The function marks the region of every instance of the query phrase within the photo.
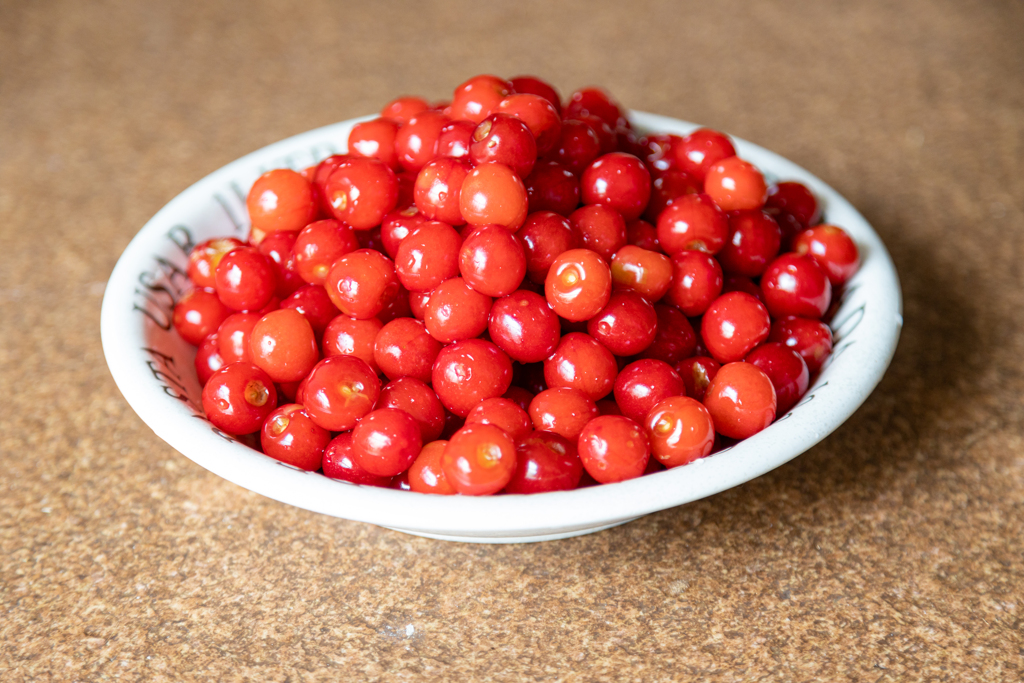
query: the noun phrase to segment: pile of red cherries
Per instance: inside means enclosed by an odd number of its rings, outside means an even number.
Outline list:
[[[806,186],[792,181],[768,185],[758,168],[738,157],[728,136],[704,127],[684,136],[637,133],[611,96],[599,88],[578,89],[564,103],[551,85],[535,77],[503,78],[481,74],[457,87],[450,103],[432,105],[417,97],[396,98],[375,118],[352,127],[347,152],[303,170],[274,169],[258,178],[246,199],[252,226],[247,244],[229,237],[205,241],[190,251],[188,273],[195,287],[177,303],[173,321],[182,338],[199,347],[195,359],[206,416],[215,427],[292,466],[354,483],[439,494],[535,493],[622,481],[691,462],[762,430],[797,403],[833,348],[829,320],[837,293],[858,267],[858,249],[842,228],[820,223],[820,207]]]

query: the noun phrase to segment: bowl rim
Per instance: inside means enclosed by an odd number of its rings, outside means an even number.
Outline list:
[[[175,353],[153,352],[151,338],[164,330],[149,317],[139,314],[139,281],[158,254],[171,259],[170,233],[190,216],[208,215],[215,202],[221,204],[223,226],[246,230],[244,212],[238,210],[239,187],[276,164],[300,167],[308,150],[343,151],[351,126],[376,116],[364,116],[318,128],[272,144],[229,163],[190,186],[161,208],[131,240],[112,271],[104,295],[101,313],[102,346],[113,379],[129,404],[156,435],[194,462],[237,485],[273,499],[319,513],[432,536],[468,540],[559,537],[620,522],[703,498],[746,482],[788,462],[824,439],[860,407],[881,379],[894,354],[902,325],[902,296],[896,270],[884,244],[863,216],[839,193],[800,166],[755,144],[731,136],[739,155],[761,168],[769,178],[798,180],[808,186],[824,206],[827,218],[850,232],[862,253],[862,265],[845,290],[846,299],[832,323],[837,340],[832,358],[798,405],[761,433],[695,463],[629,481],[568,491],[528,495],[507,494],[489,497],[441,496],[355,485],[289,467],[213,430],[186,401],[199,382],[182,374]],[[637,130],[685,135],[700,125],[646,112],[629,112]],[[192,348],[168,338],[176,353]],[[234,188],[235,205],[224,199],[226,188]]]

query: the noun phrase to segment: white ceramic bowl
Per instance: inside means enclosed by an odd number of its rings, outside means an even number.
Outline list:
[[[770,180],[797,180],[808,186],[821,201],[827,221],[847,229],[861,249],[862,265],[845,290],[844,300],[834,320],[835,349],[831,359],[797,407],[761,433],[730,448],[686,466],[621,483],[540,495],[504,495],[482,498],[428,495],[354,485],[294,469],[217,433],[202,416],[201,391],[193,369],[194,349],[178,337],[170,323],[173,304],[186,288],[187,245],[217,236],[245,237],[249,228],[244,199],[249,187],[262,172],[277,167],[303,168],[330,154],[344,151],[350,128],[365,117],[321,128],[278,142],[231,163],[191,186],[157,213],[129,244],[111,275],[103,301],[101,329],[104,352],[113,377],[128,402],[157,435],[191,460],[232,482],[273,499],[313,511],[439,539],[479,542],[524,542],[563,538],[603,530],[649,513],[701,499],[754,478],[785,463],[824,439],[862,404],[880,380],[893,355],[902,325],[900,288],[894,266],[881,240],[861,215],[835,191],[807,171],[769,151],[739,139],[735,140],[739,155],[757,165]],[[688,134],[697,125],[636,111],[631,119],[640,131]]]

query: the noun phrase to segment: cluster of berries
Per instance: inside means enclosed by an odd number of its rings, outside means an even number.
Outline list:
[[[450,103],[435,105],[407,96],[386,104],[379,117],[352,127],[347,152],[303,170],[274,169],[257,179],[246,200],[252,226],[248,244],[232,238],[209,239],[192,250],[187,271],[195,287],[177,303],[173,321],[182,338],[199,347],[195,359],[207,419],[229,435],[253,435],[251,445],[290,465],[350,482],[442,494],[532,493],[621,481],[706,456],[722,445],[758,433],[796,404],[833,348],[828,320],[835,293],[858,268],[858,248],[841,228],[820,223],[819,205],[807,187],[791,181],[769,186],[757,168],[738,157],[728,136],[705,128],[686,135],[640,135],[608,94],[597,88],[578,89],[564,103],[551,85],[531,76],[506,80],[482,74],[457,87]]]

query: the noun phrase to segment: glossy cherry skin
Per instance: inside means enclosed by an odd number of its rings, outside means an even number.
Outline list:
[[[822,224],[806,230],[798,235],[793,242],[793,249],[796,253],[809,256],[823,269],[833,287],[838,287],[845,283],[858,270],[859,256],[856,245],[846,232],[840,228],[832,225]]]
[[[657,327],[654,340],[640,356],[660,360],[673,365],[694,354],[697,344],[697,337],[691,324],[684,314],[675,307],[661,304],[653,306],[657,317]]]
[[[317,213],[317,208],[313,189],[309,181],[298,173],[289,169],[276,169],[263,174],[253,185],[247,196],[246,205],[253,229],[265,233],[269,233],[280,230],[297,231],[313,220]]]
[[[325,199],[330,204],[334,217],[357,230],[366,230],[380,225],[383,216],[395,209],[398,199],[398,179],[387,164],[375,158],[351,157],[331,173],[324,186]]]
[[[501,428],[514,440],[519,440],[534,430],[529,413],[508,398],[486,398],[470,411],[465,420],[465,425],[476,424],[492,424]]]
[[[208,335],[215,333],[223,321],[234,312],[224,305],[216,294],[202,289],[197,289],[186,293],[175,306],[173,314],[173,323],[175,328],[184,340],[197,347]]]
[[[660,214],[657,220],[658,241],[664,251],[671,256],[687,250],[694,250],[716,255],[725,245],[728,235],[728,221],[726,215],[707,194],[690,194],[678,198]]]
[[[606,306],[611,294],[611,272],[609,267],[599,254],[589,249],[574,249],[561,253],[553,262],[545,282],[545,292],[547,300],[557,315],[571,321],[585,321],[597,314]]]
[[[583,465],[578,455],[575,442],[552,432],[538,431],[529,434],[517,440],[516,445],[517,464],[515,473],[504,489],[506,493],[525,494],[576,489],[583,472]]]
[[[428,443],[440,437],[445,426],[446,412],[440,401],[429,385],[413,377],[402,377],[389,383],[382,389],[374,409],[393,408],[405,411],[415,419],[419,426],[423,443]]]
[[[585,469],[598,483],[613,483],[635,478],[642,475],[647,466],[650,455],[650,449],[647,437],[642,427],[633,420],[626,417],[609,415],[598,417],[588,423],[580,434],[578,442],[578,453]]]
[[[508,357],[493,343],[479,339],[468,339],[450,345],[442,349],[434,363],[432,375],[432,386],[444,406],[451,412],[464,418],[479,402],[488,398],[500,397],[508,390],[512,379],[512,365]]]
[[[516,451],[514,441],[499,427],[489,424],[468,424],[451,436],[442,456],[442,469],[448,482],[462,495],[488,495],[496,493],[507,485],[516,469]]]
[[[522,178],[527,177],[532,170],[537,157],[537,146],[535,138],[525,123],[514,116],[498,113],[494,113],[476,126],[472,135],[469,156],[470,160],[477,165],[490,162],[503,164],[511,168]]]
[[[235,249],[223,256],[216,268],[215,275],[217,294],[223,304],[234,311],[256,311],[267,305],[275,294],[276,286],[276,275],[274,263],[254,247],[243,246]]]
[[[720,160],[709,168],[705,179],[704,190],[723,211],[749,210],[762,208],[767,196],[767,188],[764,178],[758,169],[748,162],[734,156]]]
[[[352,430],[352,447],[355,460],[365,471],[378,476],[394,476],[407,470],[419,454],[422,447],[420,428],[415,419],[405,411],[392,408],[384,408],[367,413]]]
[[[756,298],[743,292],[731,292],[722,295],[715,300],[702,317],[701,336],[708,350],[717,361],[724,364],[741,360],[752,350],[767,339],[771,328],[771,320],[765,306]]]
[[[527,93],[541,96],[549,101],[555,109],[557,113],[561,116],[561,99],[557,90],[549,83],[537,77],[528,75],[524,75],[511,78],[510,82],[515,93]]]
[[[231,363],[242,361],[251,362],[251,355],[249,342],[253,328],[262,316],[256,313],[236,313],[227,317],[218,328],[216,333],[219,340],[219,353],[225,363]]]
[[[211,289],[216,287],[215,271],[224,255],[236,248],[245,245],[239,239],[229,238],[216,238],[204,241],[196,245],[189,253],[187,271],[188,277],[196,287]]]
[[[323,454],[322,465],[324,475],[330,478],[346,481],[354,484],[374,486],[386,488],[391,484],[391,477],[375,475],[367,471],[357,463],[353,450],[352,441],[352,432],[348,431],[339,435],[329,442]]]
[[[703,188],[703,184],[691,176],[679,170],[670,169],[653,178],[652,183],[651,197],[643,216],[655,224],[666,208],[685,196],[700,194]]]
[[[678,373],[668,364],[662,361],[651,359],[642,359],[625,366],[616,378],[614,386],[615,401],[622,414],[638,422],[642,423],[653,406],[663,399],[673,396],[685,395],[685,385]]]
[[[264,370],[276,382],[298,382],[307,376],[319,359],[319,352],[314,331],[304,316],[293,309],[287,308],[270,312],[261,318],[253,328],[249,338],[250,355],[252,363]]]
[[[616,356],[631,356],[642,352],[653,343],[657,328],[657,315],[652,305],[638,293],[627,291],[613,293],[605,308],[588,321],[587,332]]]
[[[613,129],[620,127],[628,127],[628,122],[623,113],[622,109],[605,90],[597,87],[587,87],[575,91],[570,95],[563,114],[564,118],[577,118],[588,115],[594,116],[605,122]]]
[[[425,110],[429,109],[429,104],[420,97],[404,96],[391,101],[384,106],[380,113],[380,117],[392,120],[400,125],[404,125],[417,115]]]
[[[581,175],[586,168],[601,155],[601,143],[592,127],[581,121],[575,120],[564,120],[562,124],[559,140],[547,153],[548,158],[561,164],[577,176]]]
[[[768,376],[754,365],[743,362],[727,363],[721,367],[707,388],[703,402],[714,422],[716,432],[724,436],[737,439],[745,439],[765,429],[775,419],[777,403],[775,391]]]
[[[656,228],[645,220],[638,220],[631,223],[627,224],[627,244],[640,247],[644,249],[661,253],[660,244],[658,240]]]
[[[562,119],[556,107],[544,97],[528,93],[516,93],[508,96],[499,103],[496,112],[513,116],[520,120],[526,125],[536,141],[536,154],[543,155],[552,150],[561,138]]]
[[[601,255],[606,261],[611,259],[614,253],[627,244],[626,223],[622,216],[613,208],[600,205],[591,205],[582,207],[570,214],[569,219],[574,231],[578,237],[580,247],[592,250]]]
[[[565,386],[579,389],[595,401],[601,399],[612,391],[618,368],[615,358],[612,353],[592,337],[581,333],[571,333],[563,336],[554,353],[544,361],[544,376],[549,387]]]
[[[449,157],[461,159],[468,159],[473,134],[478,124],[466,120],[448,122],[440,129],[436,145],[436,157]]]
[[[377,365],[388,378],[393,380],[402,377],[412,377],[430,383],[433,364],[442,347],[440,343],[430,336],[422,322],[411,318],[398,318],[386,324],[377,334],[374,345],[374,357]]]
[[[569,387],[556,387],[538,392],[531,402],[528,410],[535,430],[552,432],[575,442],[585,425],[591,420],[599,416],[599,411],[594,401],[581,390]]]
[[[353,356],[333,356],[321,360],[313,369],[305,381],[301,399],[310,417],[320,426],[331,431],[344,431],[352,429],[358,421],[372,409],[380,394],[381,383],[377,376],[365,362]]]
[[[799,182],[786,181],[769,188],[766,204],[766,211],[773,215],[788,214],[803,228],[814,226],[819,222],[821,213],[817,200],[808,188]]]
[[[491,340],[511,358],[522,363],[533,363],[542,361],[551,355],[557,347],[560,337],[560,327],[558,317],[551,309],[544,298],[536,293],[524,290],[519,290],[495,302],[490,311],[488,329]]]
[[[704,181],[708,170],[717,162],[728,157],[735,156],[736,150],[727,136],[720,132],[705,128],[701,128],[694,131],[672,146],[675,167],[689,174],[699,181]]]
[[[663,254],[633,245],[627,245],[618,250],[612,257],[610,267],[614,288],[619,289],[628,289],[636,292],[652,303],[660,300],[667,292],[671,285],[673,272],[671,260]]]
[[[761,287],[764,294],[766,306],[774,319],[792,316],[819,318],[827,311],[831,300],[832,288],[826,274],[810,256],[788,253],[773,260],[766,269],[761,280]]]
[[[472,338],[477,336],[487,329],[488,317],[493,300],[468,286],[462,278],[452,278],[438,285],[431,293],[424,312],[424,323],[429,334],[442,343],[448,343]]]
[[[419,455],[409,469],[408,474],[410,488],[413,492],[443,495],[453,495],[457,493],[455,489],[448,481],[442,467],[443,454],[448,442],[442,440],[426,443]]]
[[[380,118],[355,124],[350,132],[347,145],[350,155],[376,158],[384,163],[393,170],[400,170],[394,143],[399,126],[396,121],[386,118]]]
[[[306,283],[299,275],[293,250],[297,235],[295,232],[285,231],[277,231],[267,235],[257,248],[263,254],[276,266],[277,284],[275,295],[281,298],[287,297]]]
[[[474,225],[495,224],[514,232],[525,222],[528,210],[528,203],[526,189],[522,181],[511,168],[502,164],[494,163],[485,163],[477,166],[468,174],[463,184],[460,199],[460,210],[464,221]]]
[[[635,220],[644,212],[651,195],[651,182],[650,173],[640,160],[633,155],[616,152],[597,158],[584,172],[580,181],[582,201],[586,204],[601,204],[617,210],[627,222]]]
[[[804,360],[811,375],[817,373],[832,351],[833,345],[833,338],[831,330],[827,325],[819,320],[799,317],[787,317],[773,322],[772,329],[769,338],[769,342],[779,342],[799,353]]]
[[[418,173],[434,156],[441,131],[449,121],[448,117],[439,112],[427,110],[418,114],[397,132],[395,141],[396,153],[400,164],[404,170]]]
[[[361,249],[346,254],[335,261],[328,274],[325,287],[332,302],[342,313],[358,319],[374,318],[397,294],[400,286],[392,261],[378,252],[366,249]]]
[[[310,324],[318,338],[322,336],[327,326],[340,312],[333,304],[325,288],[318,285],[305,285],[294,292],[280,303],[280,308],[291,308],[302,314]]]
[[[710,413],[700,402],[685,396],[674,396],[659,401],[649,412],[644,422],[650,442],[652,454],[661,464],[668,468],[682,466],[710,454],[713,448],[715,437],[715,428]]]
[[[378,373],[379,369],[374,356],[374,346],[378,333],[384,325],[376,318],[360,320],[341,314],[332,319],[324,331],[321,345],[325,357],[344,355],[354,356],[366,362],[374,373]]]
[[[310,418],[301,405],[287,404],[278,408],[268,415],[262,426],[261,435],[261,443],[264,454],[303,470],[314,471],[320,469],[324,450],[331,439],[330,432],[316,425]]]
[[[534,394],[521,386],[512,385],[509,389],[502,397],[511,400],[524,410],[528,411],[530,404],[534,398]]]
[[[724,247],[717,256],[725,273],[755,278],[760,276],[768,265],[778,254],[781,242],[781,231],[776,221],[762,210],[735,211],[729,218],[729,237]]]
[[[718,261],[711,255],[697,251],[683,251],[672,257],[673,271],[673,280],[666,299],[688,316],[694,317],[702,314],[721,293],[723,285],[723,273]]]
[[[214,373],[225,365],[224,359],[219,352],[219,342],[217,333],[216,332],[203,339],[198,347],[194,361],[194,366],[196,370],[200,386],[204,386]]]
[[[540,160],[536,163],[532,172],[524,181],[528,199],[528,209],[530,213],[541,211],[551,211],[567,217],[580,203],[580,186],[578,178],[566,167],[556,162]]]
[[[262,370],[250,363],[241,361],[226,365],[212,375],[203,388],[202,397],[203,408],[207,418],[215,427],[228,434],[235,435],[250,434],[260,429],[265,419],[277,407],[277,393],[272,379]]]
[[[385,253],[392,259],[396,258],[398,249],[402,241],[418,227],[428,221],[414,204],[401,210],[389,213],[382,219],[381,232],[381,242]],[[366,231],[357,234],[364,235]]]
[[[578,238],[567,218],[550,211],[539,211],[528,215],[526,222],[517,232],[516,236],[523,246],[524,254],[526,258],[527,276],[536,283],[544,283],[549,270],[556,257],[565,251],[579,247]]]
[[[455,89],[450,107],[450,117],[455,120],[468,120],[479,123],[496,111],[500,102],[512,92],[512,84],[504,79],[490,75],[478,75],[463,83]]]
[[[697,355],[679,362],[675,367],[683,381],[686,389],[685,394],[698,401],[703,401],[708,386],[721,366],[716,360],[710,357]]]
[[[464,281],[475,290],[490,297],[498,297],[507,296],[518,289],[526,273],[526,258],[522,245],[513,233],[498,225],[481,225],[472,230],[466,235],[459,252],[459,270]]]
[[[455,226],[464,223],[460,209],[460,201],[463,184],[473,167],[465,160],[449,157],[438,157],[428,162],[418,173],[414,187],[414,198],[417,208],[427,219],[441,221]]]
[[[395,258],[395,266],[396,274],[403,286],[411,292],[424,292],[432,290],[445,281],[457,275],[459,271],[458,253],[463,241],[456,230],[445,222],[424,222],[402,241],[398,248]]]
[[[810,374],[803,358],[794,350],[777,341],[761,345],[755,349],[744,360],[760,369],[768,376],[776,392],[777,402],[777,415],[786,414],[808,390]]]

